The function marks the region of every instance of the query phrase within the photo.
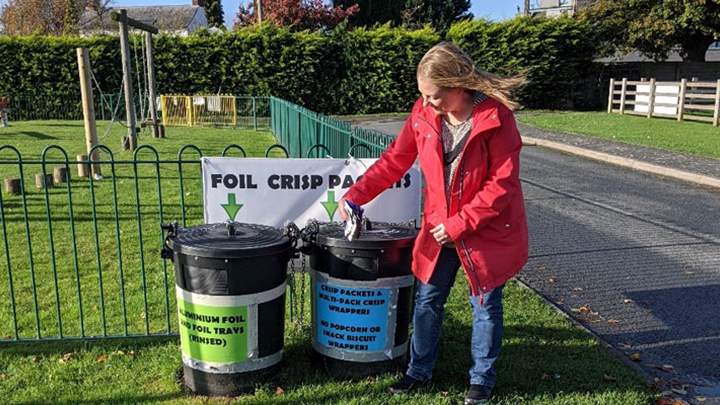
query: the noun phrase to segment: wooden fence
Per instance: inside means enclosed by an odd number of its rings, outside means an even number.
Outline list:
[[[608,102],[608,113],[630,114],[651,117],[675,118],[679,121],[688,120],[708,122],[717,127],[720,123],[720,79],[715,82],[696,82],[683,79],[679,82],[663,82],[652,79],[648,81],[629,81],[624,77],[621,81],[610,79]]]

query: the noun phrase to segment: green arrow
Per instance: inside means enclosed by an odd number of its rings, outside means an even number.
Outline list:
[[[327,212],[331,222],[333,221],[334,215],[338,207],[338,203],[335,200],[335,192],[333,191],[328,191],[327,197],[327,201],[325,202],[321,202],[321,203]]]
[[[243,204],[236,204],[236,195],[232,193],[228,193],[228,204],[220,204],[225,210],[230,220],[234,221],[236,216],[238,212],[243,206]]]

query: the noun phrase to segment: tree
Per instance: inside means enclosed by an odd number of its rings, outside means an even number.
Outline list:
[[[68,35],[77,34],[78,32],[79,12],[80,14],[79,4],[74,0],[65,0],[64,10],[63,27],[63,34]]]
[[[263,20],[279,26],[288,26],[298,30],[324,28],[329,30],[358,11],[357,5],[346,8],[328,6],[324,4],[323,0],[254,0],[262,2],[262,10]],[[257,20],[253,4],[248,7],[241,5],[235,23],[235,27],[255,24]]]
[[[221,0],[205,0],[205,9],[209,25],[212,27],[220,28],[224,27],[224,13],[222,7]]]
[[[637,50],[656,60],[665,60],[670,52],[678,47],[685,61],[704,62],[707,49],[720,35],[720,0],[629,0],[625,1],[599,0],[582,14],[582,18],[586,18],[597,27],[595,32],[599,34],[598,41],[604,45],[604,53],[609,54],[613,52]]]
[[[405,0],[333,0],[333,5],[336,7],[348,8],[356,4],[359,8],[358,12],[349,18],[350,24],[356,26],[372,26],[376,24],[382,24],[390,22],[396,25],[400,24],[402,17],[402,13],[405,8]]]
[[[0,12],[0,22],[4,27],[5,33],[11,35],[26,35],[35,33],[49,35],[60,35],[63,31],[63,25],[65,10],[65,0],[9,0],[2,8]]]
[[[446,32],[454,22],[466,19],[470,19],[474,16],[468,12],[471,5],[469,0],[406,0],[402,18],[403,23],[409,27],[418,28],[426,24],[430,24],[437,30],[442,33]]]

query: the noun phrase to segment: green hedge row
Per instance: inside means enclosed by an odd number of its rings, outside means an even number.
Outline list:
[[[156,74],[160,93],[219,93],[274,95],[324,113],[341,114],[406,111],[418,95],[415,80],[415,68],[422,55],[433,45],[443,39],[431,29],[413,30],[383,26],[371,29],[339,30],[328,32],[293,32],[282,28],[264,26],[246,28],[239,31],[212,34],[205,32],[186,37],[158,36],[155,43]],[[588,42],[589,26],[571,18],[553,19],[517,18],[506,22],[494,23],[479,20],[459,23],[452,27],[447,38],[459,44],[470,53],[481,68],[501,74],[525,73],[531,82],[518,96],[528,108],[557,108],[588,106],[586,85],[592,73],[593,44]],[[110,36],[80,37],[5,37],[0,37],[0,95],[41,100],[44,109],[79,106],[79,88],[75,46],[90,47],[92,69],[102,91],[115,94],[121,87],[121,69],[118,39]],[[133,53],[141,54],[140,38],[136,36]]]

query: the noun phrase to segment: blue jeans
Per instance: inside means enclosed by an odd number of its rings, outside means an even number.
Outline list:
[[[417,287],[413,321],[413,334],[411,339],[410,362],[406,375],[418,380],[430,380],[437,357],[440,334],[444,311],[444,305],[454,283],[460,262],[455,249],[443,248],[432,277],[428,284],[417,283]],[[478,296],[470,296],[473,314],[471,347],[472,365],[469,371],[470,383],[494,387],[496,380],[495,363],[499,355],[502,343],[503,323],[502,291],[504,286],[500,286],[489,292]]]

